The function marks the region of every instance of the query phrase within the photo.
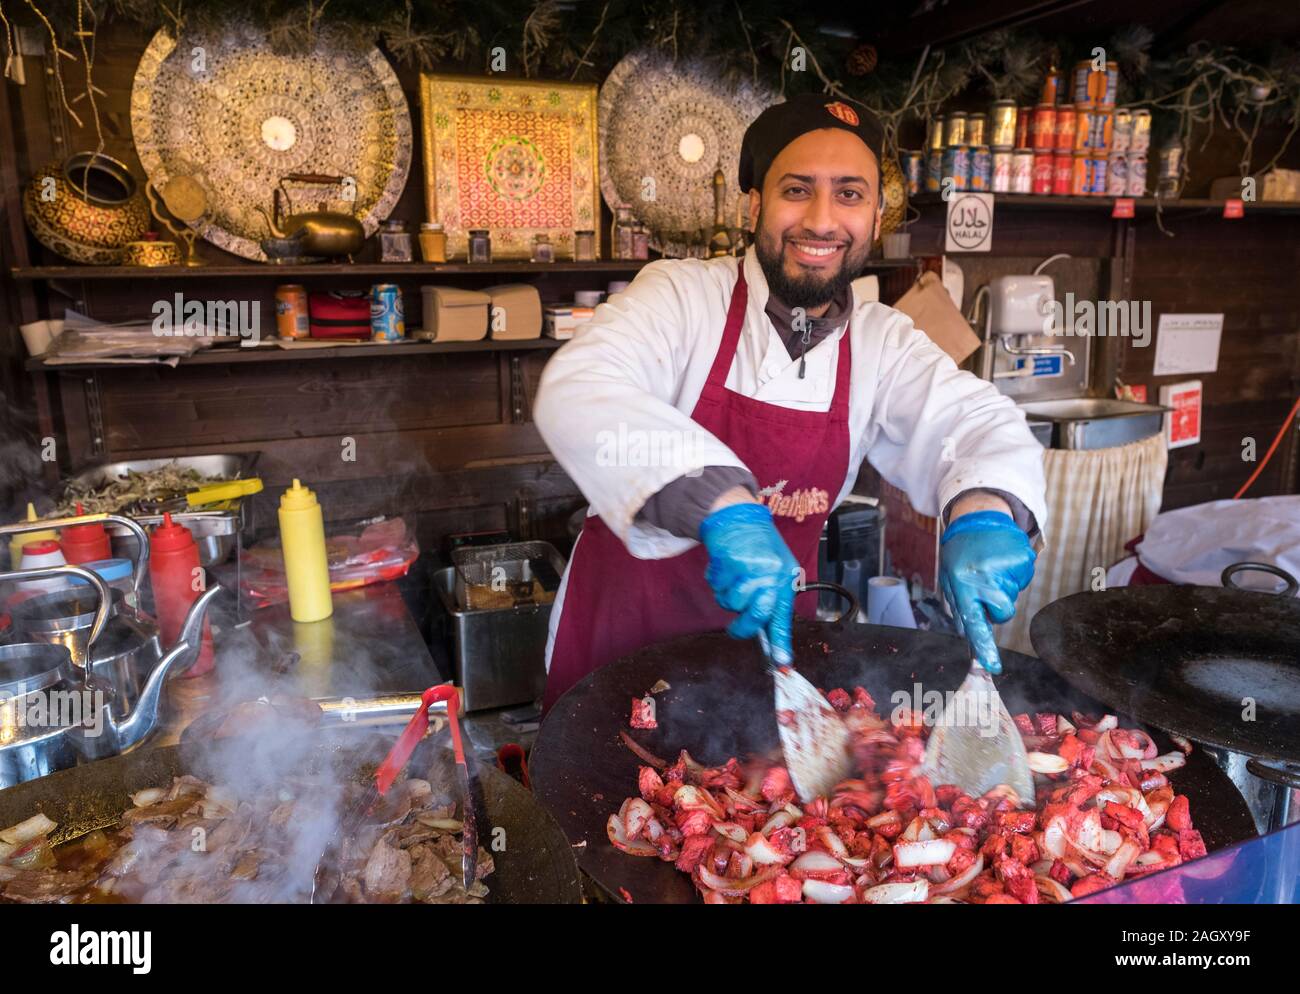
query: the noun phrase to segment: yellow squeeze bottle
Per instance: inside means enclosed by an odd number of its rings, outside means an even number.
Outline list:
[[[318,621],[332,616],[332,607],[322,510],[313,491],[302,486],[296,478],[292,486],[283,493],[278,512],[292,621],[302,623]]]
[[[59,541],[59,534],[53,530],[42,530],[21,533],[14,535],[9,542],[11,569],[16,570],[20,568],[23,548],[27,545],[40,541]],[[39,521],[33,503],[28,503],[26,523]]]

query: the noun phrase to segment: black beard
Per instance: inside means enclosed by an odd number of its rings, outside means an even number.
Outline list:
[[[848,246],[840,269],[829,277],[822,277],[814,273],[807,273],[793,278],[787,275],[783,262],[784,239],[778,238],[775,252],[770,250],[767,238],[763,236],[763,216],[760,209],[757,227],[760,234],[754,243],[758,259],[768,284],[769,291],[791,309],[801,307],[806,310],[824,306],[841,295],[862,270],[870,251],[870,243],[855,254],[852,243]]]

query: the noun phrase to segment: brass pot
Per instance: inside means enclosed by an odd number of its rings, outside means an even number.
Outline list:
[[[69,157],[62,163],[51,163],[35,174],[23,197],[24,218],[37,240],[56,254],[80,263],[99,265],[112,265],[121,263],[123,247],[129,242],[140,240],[149,227],[149,209],[127,166],[103,154],[80,152]]]
[[[143,240],[129,242],[123,248],[121,261],[122,265],[147,267],[176,266],[181,265],[181,251],[175,242],[147,238]]]

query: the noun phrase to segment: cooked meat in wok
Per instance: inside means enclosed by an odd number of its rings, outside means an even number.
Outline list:
[[[1179,740],[1180,751],[1159,755],[1154,740],[1141,730],[1120,728],[1115,715],[1016,714],[1036,781],[1037,797],[1020,799],[1005,785],[973,798],[952,785],[933,784],[919,769],[928,730],[919,713],[904,709],[882,719],[864,688],[831,691],[829,701],[850,728],[856,777],[839,783],[830,795],[800,806],[784,764],[767,756],[705,768],[685,751],[671,764],[650,754],[624,731],[623,739],[641,760],[637,796],[628,798],[606,824],[611,844],[631,855],[668,861],[690,876],[706,903],[1060,903],[1206,855],[1203,838],[1192,824],[1189,802],[1164,775],[1183,767],[1190,744]],[[1156,887],[1145,899],[1177,901],[1177,893]]]
[[[306,902],[310,896],[316,864],[337,830],[338,786],[314,778],[288,779],[273,790],[242,798],[234,789],[186,775],[166,787],[138,791],[118,824],[60,845],[50,842],[57,825],[41,814],[0,832],[0,901],[24,903],[243,903]],[[476,881],[467,891],[462,887],[460,823],[455,804],[436,796],[430,781],[412,778],[394,784],[353,837],[338,847],[335,864],[328,866],[328,900],[350,903],[390,903],[481,904],[489,891],[481,880],[495,870],[490,854],[480,847]]]

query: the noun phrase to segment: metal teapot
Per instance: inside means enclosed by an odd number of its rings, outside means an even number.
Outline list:
[[[86,761],[115,755],[140,743],[156,728],[162,691],[167,679],[191,666],[199,655],[202,624],[209,606],[222,588],[215,583],[192,604],[176,642],[153,666],[129,708],[123,708],[117,688],[90,668],[76,663],[66,645],[59,643],[22,643],[0,647],[0,717],[14,734],[0,739],[0,788]],[[78,578],[92,590],[96,601],[86,641],[93,659],[96,644],[110,621],[111,590],[96,573],[71,565],[0,573],[0,580],[21,581],[50,578]],[[65,708],[59,715],[66,720],[69,701],[77,713],[71,720],[52,721],[54,713],[46,700],[47,724],[35,727],[21,720],[38,694],[49,698],[58,691]]]
[[[325,204],[321,204],[318,210],[300,213],[289,213],[291,205],[288,192],[284,185],[286,181],[322,185],[342,185],[344,181],[343,177],[306,173],[296,173],[283,176],[273,194],[273,212],[269,215],[260,205],[256,208],[266,220],[271,236],[278,239],[295,238],[300,240],[302,254],[308,256],[335,256],[350,255],[359,251],[365,241],[365,232],[361,222],[351,215],[325,209]]]
[[[137,709],[150,677],[165,657],[157,621],[134,606],[121,591],[108,588],[97,576],[78,569],[75,574],[83,580],[89,574],[96,581],[39,594],[9,606],[16,642],[41,642],[63,646],[70,654],[71,664],[112,689],[112,705],[116,718],[123,719]],[[149,557],[149,536],[137,522],[125,516],[94,514],[0,527],[0,535],[41,528],[60,528],[94,521],[111,522],[125,527],[135,538],[131,589],[138,593],[144,565]],[[200,598],[192,604],[184,625],[188,626],[197,612],[200,625],[211,598]],[[21,572],[0,575],[0,580],[26,579]]]

